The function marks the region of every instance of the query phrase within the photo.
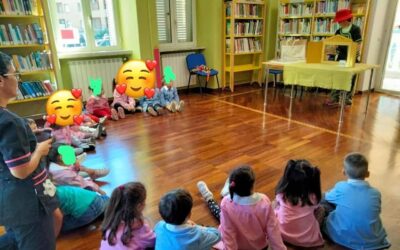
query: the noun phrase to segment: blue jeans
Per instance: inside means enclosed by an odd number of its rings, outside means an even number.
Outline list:
[[[105,195],[100,195],[102,196],[97,196],[87,209],[81,216],[77,218],[72,216],[73,215],[64,215],[63,220],[62,228],[61,231],[64,232],[72,230],[86,225],[90,223],[103,214],[108,204],[109,198],[109,197]]]

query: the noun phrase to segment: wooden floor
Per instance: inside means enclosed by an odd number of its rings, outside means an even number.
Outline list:
[[[256,190],[265,193],[273,200],[274,189],[288,159],[304,158],[319,166],[322,172],[322,190],[327,190],[344,177],[341,173],[343,156],[352,150],[364,153],[369,159],[371,176],[368,181],[382,192],[382,218],[392,244],[392,249],[400,249],[400,152],[400,98],[379,94],[373,94],[368,112],[365,118],[364,112],[366,96],[356,96],[351,107],[346,108],[344,125],[338,126],[338,108],[325,108],[322,104],[326,97],[324,94],[306,93],[302,101],[295,99],[292,118],[288,120],[289,97],[280,92],[273,101],[273,91],[269,91],[269,102],[265,112],[263,104],[263,91],[258,87],[246,86],[237,88],[234,94],[229,93],[201,95],[197,94],[181,95],[187,104],[184,113],[170,114],[160,117],[152,117],[138,113],[119,122],[107,122],[108,138],[98,142],[96,154],[90,154],[84,165],[95,168],[106,166],[111,169],[111,173],[103,179],[103,189],[110,194],[113,188],[127,181],[141,181],[146,185],[148,196],[145,213],[155,224],[160,218],[157,205],[160,197],[170,189],[181,187],[188,189],[194,198],[194,206],[191,218],[200,224],[216,226],[216,222],[211,216],[196,187],[197,180],[205,180],[216,197],[220,201],[219,193],[230,170],[240,164],[250,164],[256,172]],[[58,241],[58,249],[98,249],[100,240],[100,232],[92,226],[60,237]],[[329,243],[323,249],[342,249]]]

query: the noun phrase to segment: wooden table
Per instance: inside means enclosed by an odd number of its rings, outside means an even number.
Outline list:
[[[374,69],[379,67],[378,65],[362,64],[356,64],[354,67],[350,68],[337,65],[314,63],[313,64],[302,62],[292,62],[273,60],[271,61],[263,62],[266,68],[267,77],[268,77],[270,69],[279,69],[284,71],[284,85],[292,85],[290,99],[289,114],[289,118],[291,118],[293,102],[294,85],[309,87],[319,87],[327,89],[341,90],[341,107],[339,119],[339,123],[343,123],[343,118],[346,92],[348,92],[351,88],[352,77],[356,74],[358,74],[368,70],[371,70],[365,114],[367,113],[372,84]],[[267,106],[267,96],[268,86],[265,82],[265,87],[264,106]]]

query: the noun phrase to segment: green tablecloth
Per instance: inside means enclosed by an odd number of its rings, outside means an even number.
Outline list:
[[[284,84],[289,85],[297,85],[309,87],[319,87],[328,89],[332,89],[349,91],[351,87],[351,81],[354,74],[360,73],[366,70],[377,67],[376,65],[362,64],[357,64],[352,68],[347,68],[342,66],[336,65],[327,64],[297,63],[291,64],[284,64]]]

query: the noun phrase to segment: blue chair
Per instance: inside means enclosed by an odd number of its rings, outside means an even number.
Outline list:
[[[206,63],[204,55],[200,53],[193,53],[195,54],[191,54],[187,55],[186,60],[188,70],[190,75],[189,76],[188,84],[187,88],[187,92],[189,92],[190,81],[192,75],[196,75],[197,79],[197,83],[199,84],[200,89],[200,93],[202,93],[202,89],[200,80],[200,76],[204,77],[205,81],[205,91],[207,88],[207,83],[208,85],[207,77],[207,73],[202,71],[194,71],[197,67],[198,66],[202,65],[206,65]],[[218,76],[218,71],[211,68],[210,72],[210,76],[215,76],[217,81],[218,87],[219,90],[220,88]]]

